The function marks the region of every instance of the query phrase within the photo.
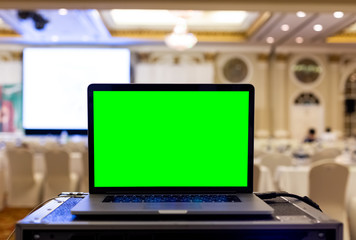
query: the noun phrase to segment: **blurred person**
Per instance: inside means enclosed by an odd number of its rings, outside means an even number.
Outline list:
[[[316,141],[317,140],[316,135],[316,130],[314,128],[310,128],[308,131],[308,133],[304,140],[305,143],[311,143]]]

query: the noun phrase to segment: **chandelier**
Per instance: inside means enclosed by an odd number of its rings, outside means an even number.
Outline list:
[[[179,18],[174,28],[172,33],[166,36],[165,41],[166,45],[171,48],[176,50],[181,51],[191,48],[197,43],[197,39],[195,35],[191,33],[188,33],[187,24],[185,19],[181,18]]]

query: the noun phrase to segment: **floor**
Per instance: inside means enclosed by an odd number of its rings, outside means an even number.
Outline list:
[[[11,234],[15,228],[15,225],[18,220],[20,220],[26,216],[33,209],[27,208],[6,208],[1,211],[0,212],[0,240],[4,240],[8,238]]]

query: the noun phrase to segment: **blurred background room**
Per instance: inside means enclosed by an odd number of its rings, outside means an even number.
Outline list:
[[[281,1],[277,0],[203,1],[120,1],[79,1],[29,1],[13,0],[0,3],[0,238],[6,239],[16,222],[40,203],[64,191],[88,191],[88,162],[86,128],[86,86],[91,83],[205,83],[234,84],[249,83],[255,86],[255,178],[254,190],[259,192],[281,190],[300,195],[307,195],[320,204],[324,212],[344,223],[345,239],[356,239],[356,3],[350,0],[309,1],[305,0]],[[222,119],[223,124],[235,124],[235,119]]]

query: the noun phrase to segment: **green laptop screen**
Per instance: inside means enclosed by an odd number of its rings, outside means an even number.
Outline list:
[[[246,187],[248,179],[248,151],[249,91],[93,91],[94,150],[94,187]]]

